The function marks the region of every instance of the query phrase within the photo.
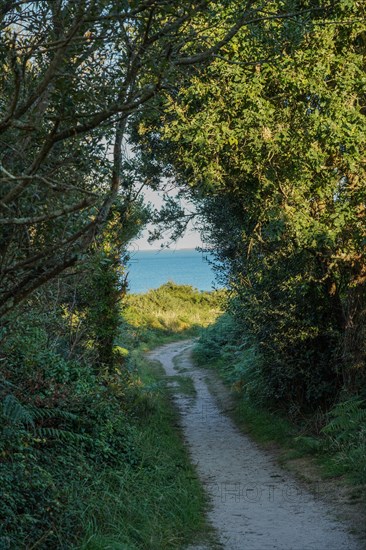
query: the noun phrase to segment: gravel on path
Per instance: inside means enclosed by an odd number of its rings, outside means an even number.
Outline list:
[[[160,362],[171,380],[183,374],[192,379],[197,394],[191,397],[175,391],[174,399],[180,414],[182,429],[194,464],[208,494],[211,505],[208,511],[208,519],[217,533],[218,544],[190,546],[190,550],[221,548],[229,550],[361,550],[363,546],[332,513],[331,509],[315,495],[308,492],[290,474],[279,467],[271,456],[260,448],[236,427],[232,420],[221,411],[214,396],[210,392],[205,379],[205,372],[194,366],[190,357],[192,342],[184,341],[163,346],[149,353],[149,358]],[[179,356],[179,369],[175,361]]]

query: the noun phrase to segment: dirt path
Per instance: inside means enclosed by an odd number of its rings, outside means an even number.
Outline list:
[[[217,532],[220,548],[231,550],[360,550],[365,547],[347,532],[347,528],[333,517],[325,504],[309,493],[286,472],[279,467],[270,455],[257,447],[245,434],[241,433],[227,416],[221,412],[205,381],[205,372],[193,366],[190,356],[191,341],[166,345],[150,353],[150,359],[160,361],[172,383],[183,375],[192,379],[196,395],[185,395],[176,391],[175,400],[181,415],[182,428],[198,473],[208,493],[212,505],[208,513],[208,519]],[[214,543],[207,546],[190,547],[197,550],[216,547]],[[175,364],[179,357],[179,367]]]

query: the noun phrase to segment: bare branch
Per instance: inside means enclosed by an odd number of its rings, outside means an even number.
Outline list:
[[[80,202],[76,204],[69,207],[64,208],[49,214],[45,214],[40,216],[23,218],[0,218],[0,225],[7,225],[11,224],[18,225],[31,225],[46,221],[50,221],[57,218],[62,217],[71,213],[82,210],[86,208],[96,204],[96,200],[85,199]]]

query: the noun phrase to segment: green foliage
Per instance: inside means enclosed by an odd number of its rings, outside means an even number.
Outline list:
[[[172,282],[168,282],[155,290],[151,290],[144,294],[136,295],[128,295],[126,305],[123,311],[123,316],[126,322],[133,328],[132,332],[137,342],[146,344],[150,346],[157,345],[168,337],[175,339],[179,337],[188,337],[197,335],[202,327],[207,326],[214,321],[221,311],[225,297],[225,291],[201,292],[187,285],[178,285]]]
[[[0,508],[0,546],[6,548],[28,548],[35,544],[40,548],[105,548],[107,544],[132,548],[178,548],[203,526],[204,497],[179,435],[174,427],[176,420],[172,407],[161,391],[163,383],[159,369],[149,365],[138,348],[137,328],[124,321],[122,326],[106,323],[100,318],[100,326],[96,327],[91,312],[91,308],[104,308],[104,303],[82,301],[91,283],[95,293],[95,271],[82,278],[82,287],[71,288],[54,297],[53,308],[41,309],[45,296],[38,294],[37,307],[14,320],[3,343],[1,359],[3,380],[0,385],[0,482],[2,489]],[[208,322],[209,315],[217,315],[219,296],[201,294],[189,287],[168,286],[156,295],[163,299],[166,315],[172,302],[176,306],[185,303],[184,316],[194,304],[201,309],[201,317],[193,307],[192,322]],[[99,349],[95,343],[102,330],[113,338],[111,363],[101,363]],[[148,330],[148,319],[157,303],[141,295],[142,307],[150,306],[145,311],[144,330]],[[112,263],[107,263],[113,285],[108,288],[107,296],[113,291],[116,280]],[[138,304],[134,301],[134,318],[139,319]],[[100,256],[96,254],[93,258],[96,272]],[[104,302],[106,296],[100,292],[99,299]],[[172,337],[173,331],[160,331]]]
[[[125,434],[126,414],[112,387],[113,379],[97,380],[87,362],[66,360],[62,352],[65,342],[55,340],[47,333],[46,316],[34,312],[13,323],[12,331],[2,348],[2,366],[8,382],[2,385],[0,393],[1,436],[0,457],[0,475],[2,491],[0,536],[6,548],[25,548],[37,543],[40,548],[59,547],[70,547],[75,541],[82,526],[78,507],[81,501],[74,502],[73,487],[85,483],[105,464],[112,463],[126,451],[127,445]],[[93,403],[99,414],[91,422],[90,403]],[[104,417],[100,412],[101,408],[105,410]]]
[[[193,355],[198,363],[207,366],[212,365],[219,369],[224,379],[235,388],[244,393],[246,397],[253,400],[259,406],[269,405],[269,398],[261,366],[261,358],[255,347],[251,344],[249,339],[242,339],[242,328],[231,314],[226,313],[202,333],[198,342],[193,351]]]
[[[184,82],[179,91],[167,94],[155,113],[141,111],[137,117],[134,138],[141,147],[151,147],[150,162],[160,164],[167,175],[174,176],[195,203],[202,220],[202,230],[206,243],[215,251],[219,272],[229,288],[231,299],[230,310],[241,329],[242,343],[255,354],[265,397],[299,413],[331,406],[344,385],[351,392],[363,387],[366,376],[365,209],[365,111],[364,106],[365,6],[353,1],[345,3],[336,2],[324,10],[302,13],[290,19],[261,21],[239,32],[219,59]],[[303,8],[303,2],[292,1],[273,3],[282,13]]]
[[[5,420],[13,424],[27,424],[34,427],[34,417],[30,410],[25,407],[11,394],[8,394],[4,399],[2,403],[2,414]]]
[[[329,420],[323,431],[327,438],[327,443],[334,455],[332,459],[333,464],[338,467],[338,471],[342,473],[345,472],[355,481],[359,483],[366,483],[366,412],[365,401],[357,397],[353,397],[341,401],[330,410],[329,415]]]
[[[237,344],[241,335],[237,325],[232,317],[226,313],[220,316],[215,323],[210,326],[202,333],[200,338],[194,349],[194,355],[200,363],[209,364],[211,361],[219,358],[227,351],[232,350],[236,342]]]
[[[112,208],[103,234],[96,243],[93,251],[86,265],[87,274],[84,286],[79,289],[79,307],[84,316],[84,322],[88,328],[89,334],[93,341],[93,346],[97,355],[97,369],[111,368],[118,359],[115,347],[115,339],[119,329],[120,321],[120,304],[126,292],[127,287],[125,265],[127,254],[125,248],[128,241],[138,233],[142,219],[146,219],[147,209],[141,204],[127,207],[121,203]],[[129,224],[124,224],[125,218],[129,218]]]

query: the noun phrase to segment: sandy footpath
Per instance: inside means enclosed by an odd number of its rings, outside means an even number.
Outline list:
[[[191,343],[186,341],[163,346],[150,353],[149,358],[161,362],[168,377],[187,376],[191,378],[197,394],[193,397],[176,392],[174,398],[180,412],[182,429],[194,464],[210,498],[211,506],[207,518],[217,532],[218,546],[213,543],[206,546],[191,547],[191,549],[222,548],[230,550],[361,550],[365,546],[349,533],[346,526],[332,516],[332,510],[317,497],[309,493],[286,472],[279,467],[271,456],[262,450],[245,435],[238,430],[231,419],[221,412],[205,381],[205,372],[195,367],[190,359]],[[179,357],[179,370],[172,361]]]

